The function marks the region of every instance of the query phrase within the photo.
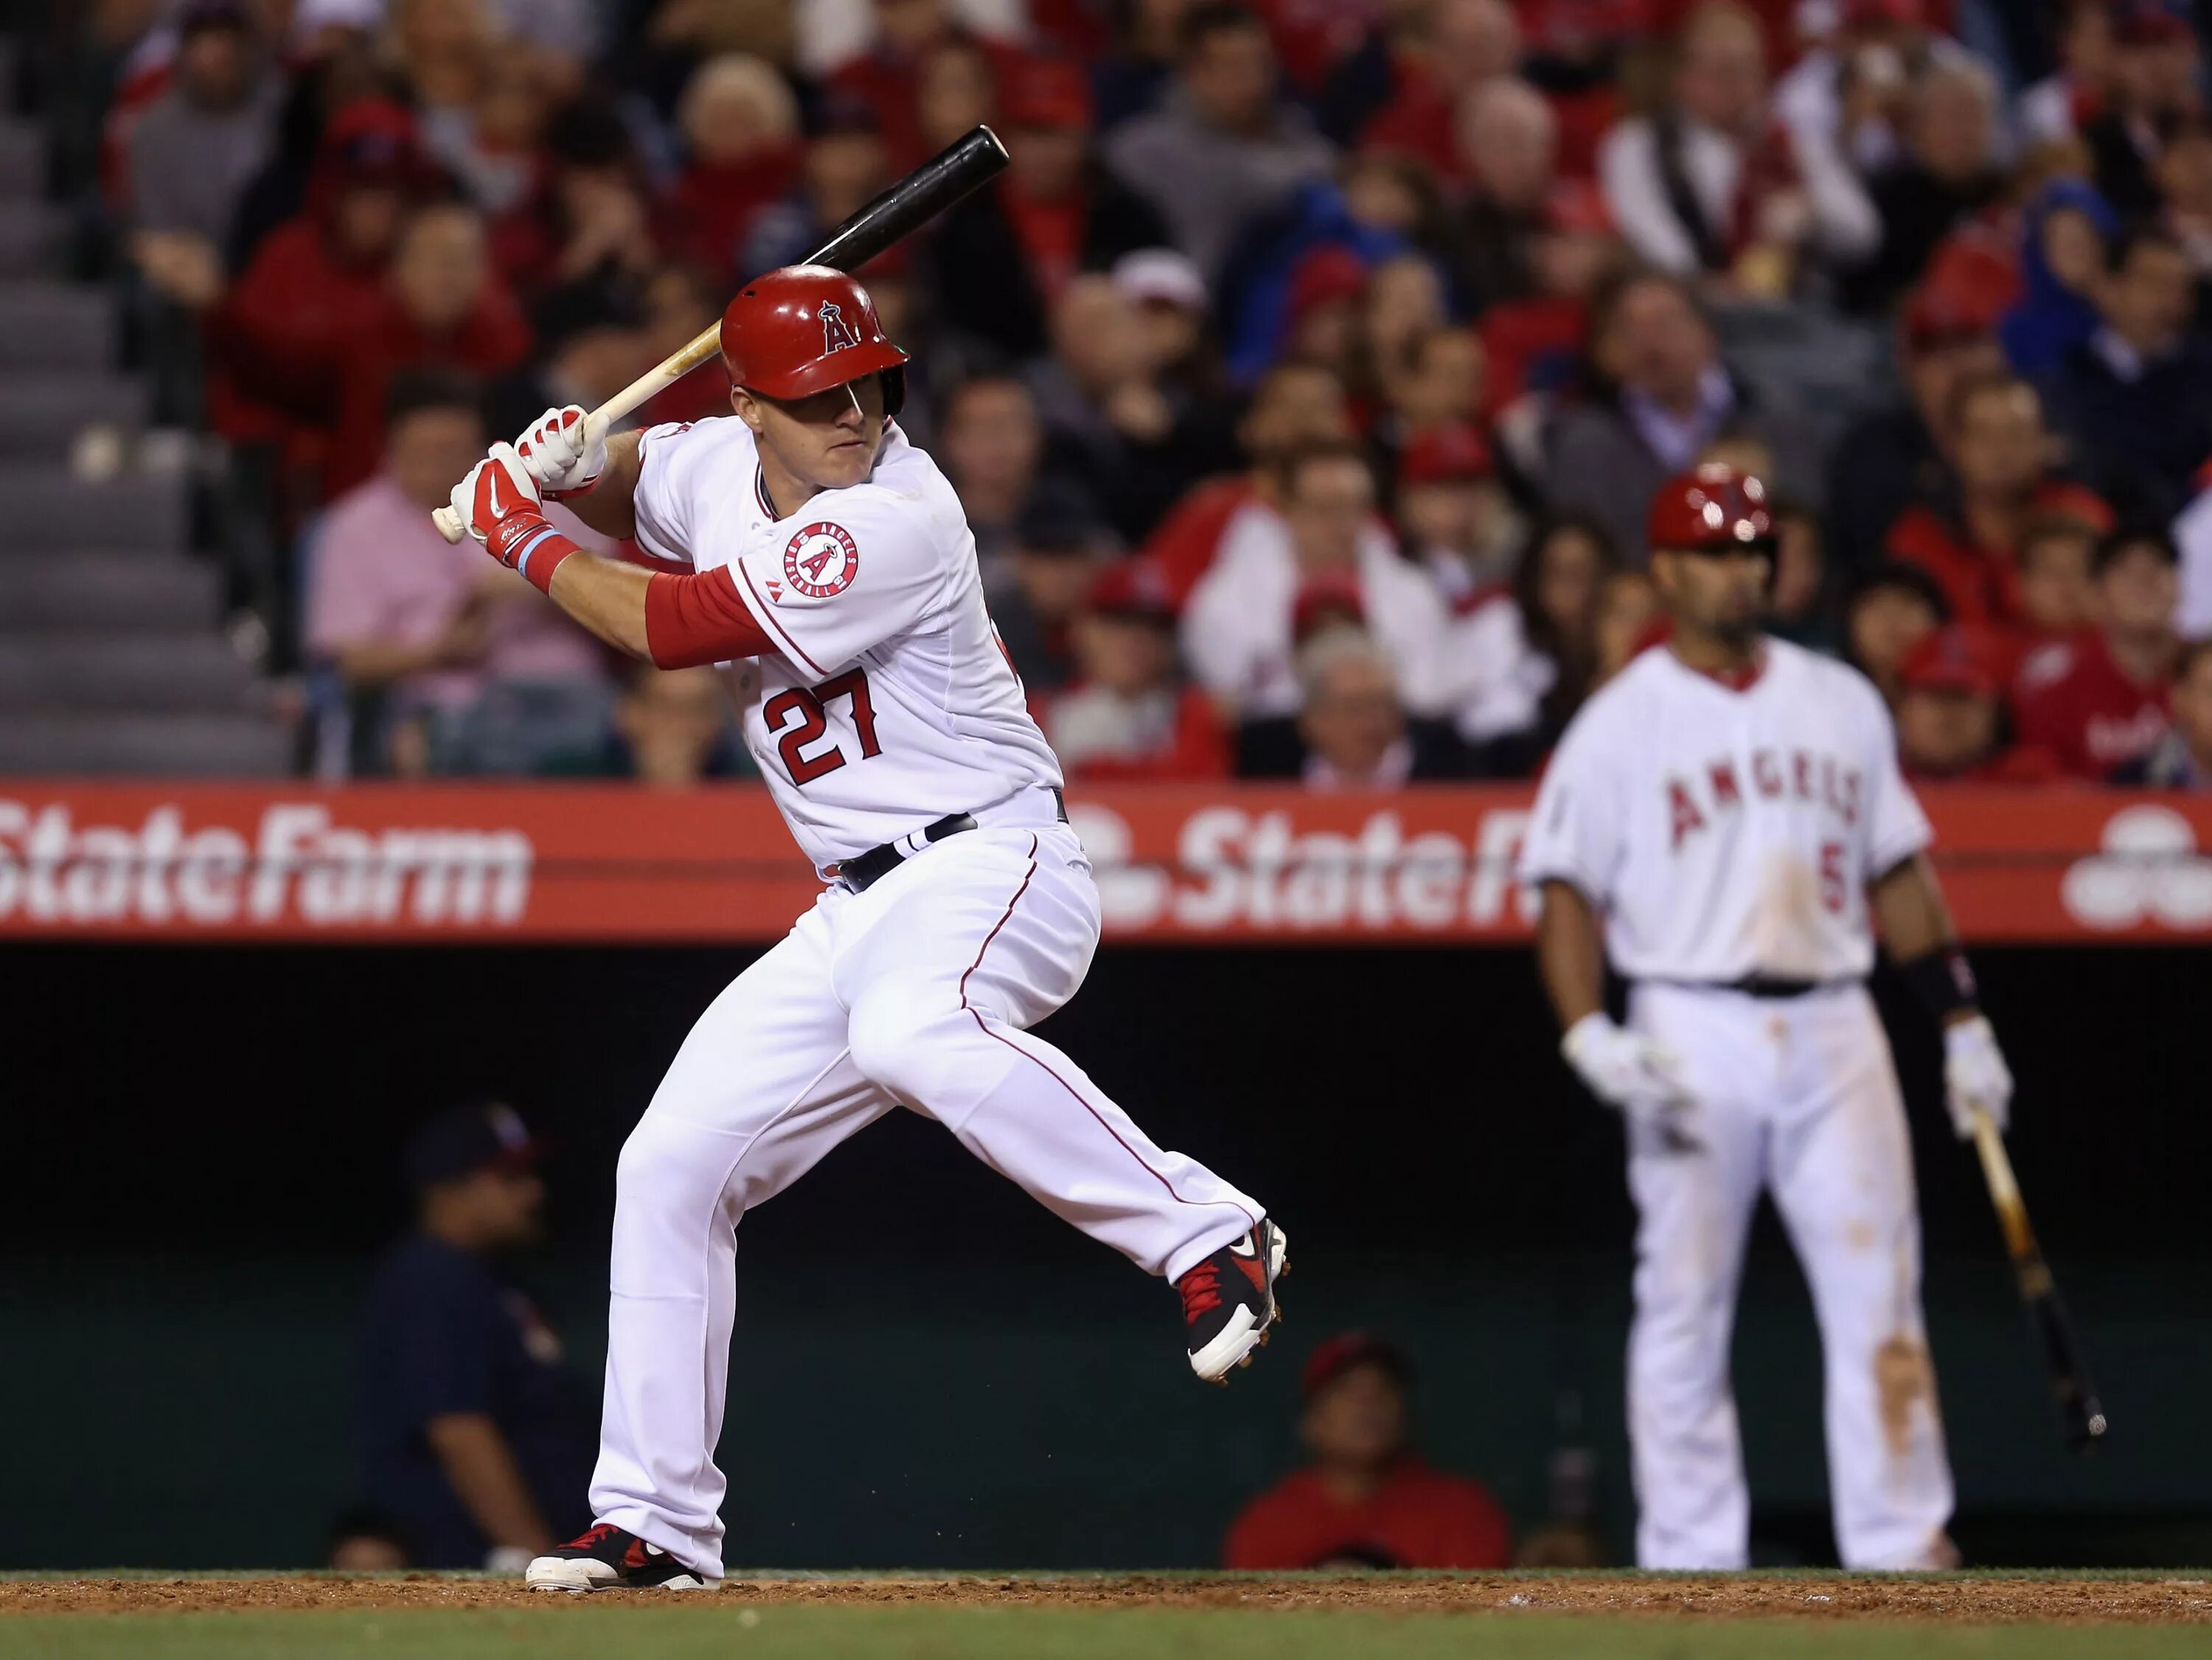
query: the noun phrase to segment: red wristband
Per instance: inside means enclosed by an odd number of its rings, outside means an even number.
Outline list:
[[[487,548],[501,562],[522,573],[532,583],[550,596],[553,574],[565,558],[582,550],[537,513],[520,512],[495,522],[487,537]]]

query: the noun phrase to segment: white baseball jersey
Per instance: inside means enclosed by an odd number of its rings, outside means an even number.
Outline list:
[[[1768,640],[1758,676],[1739,690],[1689,667],[1663,647],[1645,651],[1593,697],[1571,723],[1545,775],[1522,848],[1522,879],[1568,881],[1606,912],[1607,953],[1626,978],[1729,983],[1753,975],[1820,981],[1863,976],[1874,961],[1864,886],[1928,844],[1930,827],[1898,769],[1893,725],[1876,690],[1856,671],[1782,641]]]
[[[1059,763],[1028,713],[1023,690],[986,610],[973,538],[955,492],[930,458],[891,427],[867,483],[816,495],[789,517],[780,517],[767,499],[753,434],[734,416],[650,429],[642,436],[635,510],[637,542],[649,553],[706,570],[728,567],[744,604],[780,651],[760,660],[743,719],[746,740],[796,841],[820,869],[953,814],[993,807],[1027,787],[1060,785]]]

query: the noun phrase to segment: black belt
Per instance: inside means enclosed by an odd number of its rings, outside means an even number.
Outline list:
[[[894,842],[881,844],[834,867],[834,878],[855,893],[865,891],[902,862],[927,846],[980,827],[972,813],[951,814]],[[1054,787],[1057,819],[1061,824],[1068,823],[1062,790]]]
[[[1642,982],[1682,988],[1732,992],[1765,1000],[1790,1000],[1816,992],[1859,983],[1853,978],[1819,980],[1794,979],[1755,973],[1731,982],[1645,978]]]

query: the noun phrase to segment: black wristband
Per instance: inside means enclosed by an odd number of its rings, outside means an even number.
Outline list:
[[[1948,1023],[1954,1014],[1978,1012],[1978,987],[1964,950],[1956,945],[1947,945],[1898,964],[1902,976],[1939,1025]]]

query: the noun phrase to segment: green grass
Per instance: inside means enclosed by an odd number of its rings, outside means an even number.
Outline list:
[[[0,1620],[0,1660],[2138,1660],[2199,1659],[2212,1651],[2212,1632],[2184,1627],[1905,1625],[1868,1622],[1626,1620],[1507,1614],[1446,1615],[1140,1609],[725,1608],[504,1609],[89,1616],[12,1616]]]

